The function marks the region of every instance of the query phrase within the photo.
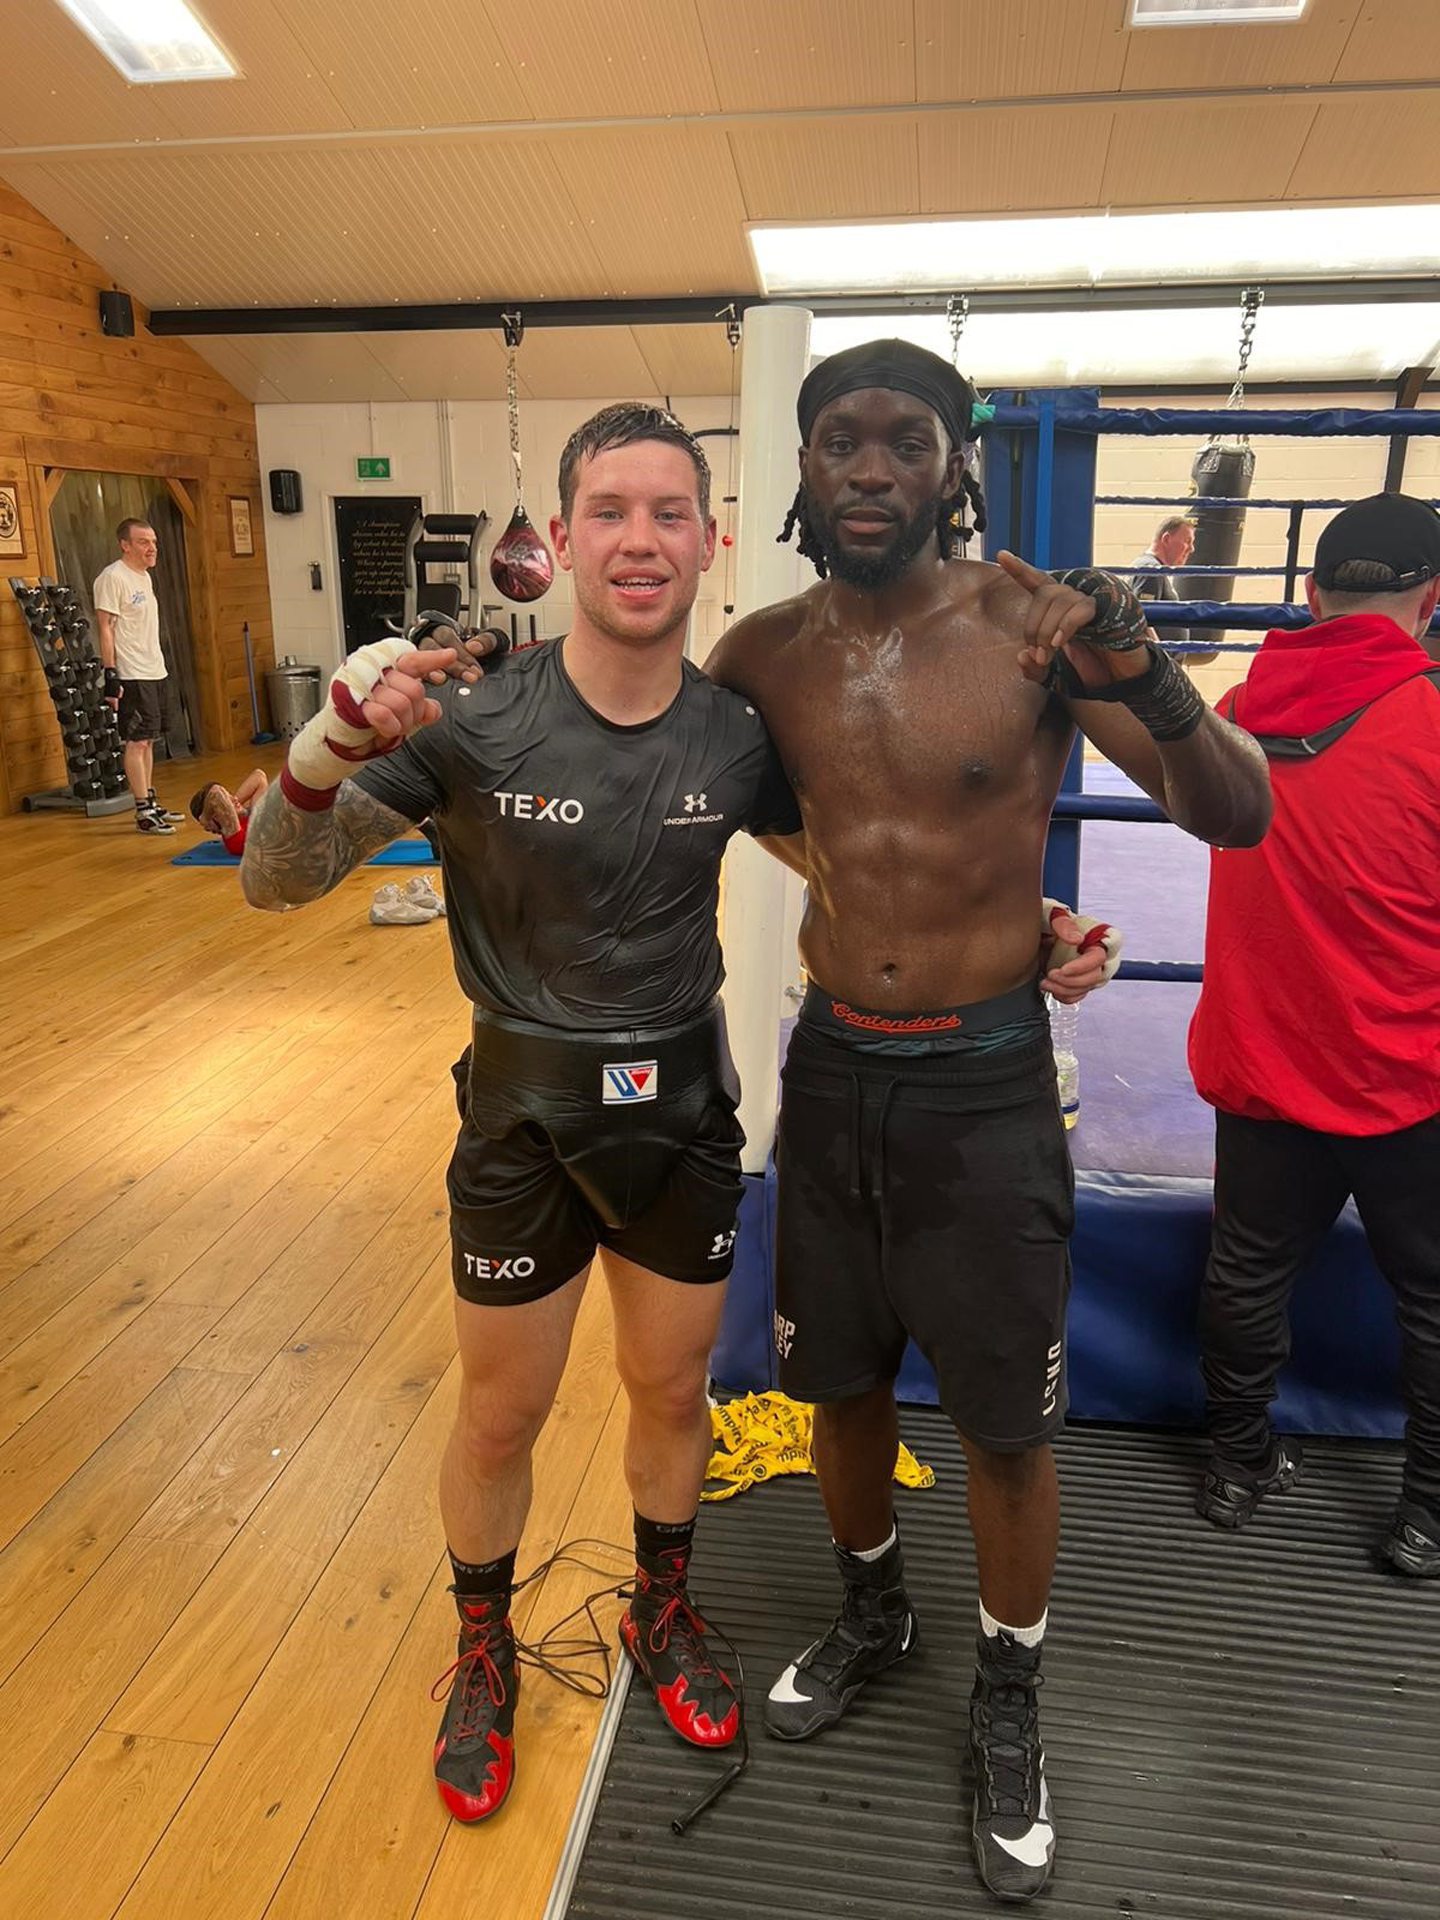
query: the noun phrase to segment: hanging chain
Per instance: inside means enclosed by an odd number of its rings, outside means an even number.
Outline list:
[[[968,294],[951,294],[948,300],[946,312],[951,341],[952,364],[958,372],[960,341],[968,320],[970,303]]]
[[[518,310],[503,312],[501,318],[507,352],[506,369],[506,384],[510,448],[515,477],[517,505],[523,498],[518,389],[517,350],[524,333],[523,317]]]
[[[1227,404],[1227,409],[1243,409],[1245,402],[1245,380],[1252,351],[1258,313],[1265,296],[1262,288],[1251,286],[1242,292],[1241,308],[1242,312],[1239,345],[1237,372]]]
[[[727,476],[725,498],[727,528],[733,527],[737,518],[734,473],[735,450],[737,437],[735,417],[738,391],[738,353],[742,337],[741,320],[732,302],[716,316],[724,321],[726,341],[731,353],[729,432],[727,439]],[[734,609],[733,577],[734,559],[733,533],[726,532],[724,548],[722,609],[727,625]]]

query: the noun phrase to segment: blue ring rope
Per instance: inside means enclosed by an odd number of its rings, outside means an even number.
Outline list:
[[[1258,435],[1284,435],[1296,437],[1440,436],[1440,410],[1401,409],[1253,410],[1118,409],[1102,408],[1055,408],[1053,416],[1055,430],[1067,432],[1165,437],[1201,434],[1247,438]],[[1042,416],[1036,406],[997,406],[993,424],[998,429],[1034,429]]]
[[[1112,506],[1162,506],[1191,510],[1201,507],[1290,510],[1296,507],[1318,510],[1341,509],[1355,504],[1354,499],[1280,499],[1193,495],[1182,498],[1151,496],[1097,496],[1094,504]],[[1431,499],[1427,503],[1440,509],[1440,499]]]

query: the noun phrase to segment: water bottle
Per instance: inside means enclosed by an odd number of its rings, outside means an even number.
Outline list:
[[[1064,1124],[1067,1130],[1076,1126],[1079,1114],[1079,1069],[1077,1048],[1078,1006],[1060,1002],[1046,995],[1056,1069],[1058,1093]]]

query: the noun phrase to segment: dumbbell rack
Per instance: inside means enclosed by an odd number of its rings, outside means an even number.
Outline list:
[[[68,787],[22,797],[22,810],[74,810],[93,817],[127,811],[131,805],[123,765],[123,748],[115,714],[103,697],[104,669],[89,637],[89,622],[73,589],[42,576],[37,586],[13,577],[8,584],[22,610],[41,661],[61,731],[69,779]]]

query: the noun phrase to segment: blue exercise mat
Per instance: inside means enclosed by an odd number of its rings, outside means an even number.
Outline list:
[[[364,864],[413,866],[437,864],[436,858],[428,842],[421,838],[406,838],[392,843],[370,857]],[[239,856],[229,853],[218,839],[208,839],[173,857],[171,864],[179,866],[239,866]]]

